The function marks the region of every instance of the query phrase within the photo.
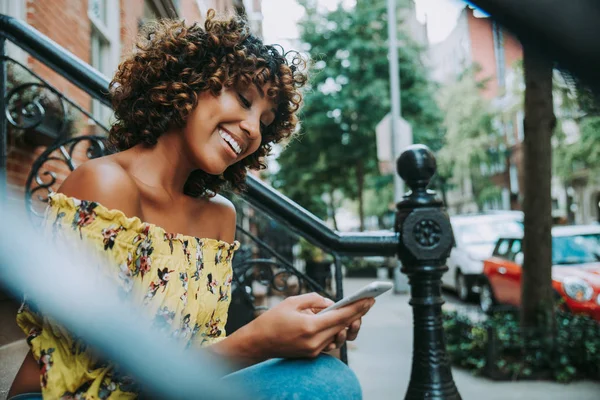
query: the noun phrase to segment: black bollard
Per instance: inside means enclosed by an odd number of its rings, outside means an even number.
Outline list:
[[[446,352],[441,308],[444,301],[441,295],[441,278],[443,273],[447,271],[446,260],[452,248],[453,236],[449,219],[442,202],[436,197],[435,192],[427,189],[428,185],[436,170],[436,163],[434,155],[425,145],[414,145],[407,148],[397,160],[397,171],[410,190],[397,205],[395,229],[400,235],[400,240],[398,254],[403,266],[401,271],[408,276],[411,289],[411,298],[409,303],[413,308],[414,331],[412,369],[408,388],[405,399],[461,399],[452,377],[450,362]]]

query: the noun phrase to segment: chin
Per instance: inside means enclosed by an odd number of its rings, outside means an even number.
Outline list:
[[[211,175],[221,175],[229,166],[228,164],[219,159],[210,158],[206,157],[207,158],[197,158],[195,165],[197,169],[201,170]]]
[[[226,168],[219,169],[217,168],[206,168],[201,167],[197,168],[205,172],[210,175],[213,175],[218,176],[224,173],[226,169]]]

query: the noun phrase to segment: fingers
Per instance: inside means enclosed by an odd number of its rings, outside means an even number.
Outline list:
[[[361,326],[362,321],[361,319],[357,319],[348,327],[346,340],[348,341],[352,341],[356,339]]]
[[[333,327],[348,326],[354,321],[364,316],[376,301],[372,298],[366,298],[368,299],[363,299],[351,304],[338,309],[329,311],[325,313],[317,315],[317,319],[320,329],[327,330]]]
[[[342,347],[346,340],[347,334],[347,332],[346,327],[339,332],[331,339],[330,339],[325,343],[327,343],[323,350],[323,351],[328,352]]]
[[[324,298],[324,304],[326,304],[326,306],[324,307],[317,307],[311,308],[312,313],[315,314],[316,314],[327,307],[328,307],[334,304],[334,303],[335,302],[328,298]]]
[[[335,348],[339,348],[343,345],[346,340],[347,336],[347,331],[348,330],[344,329],[341,331],[335,336],[334,341]]]
[[[324,297],[314,292],[290,297],[289,296],[286,300],[293,304],[297,310],[316,309],[323,309],[334,303],[329,299]]]

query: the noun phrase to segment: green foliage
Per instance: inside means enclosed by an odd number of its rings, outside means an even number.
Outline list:
[[[372,185],[366,181],[378,175],[375,132],[376,125],[390,111],[386,5],[385,0],[359,1],[353,9],[346,9],[341,6],[330,12],[317,9],[316,0],[301,0],[306,12],[301,24],[301,40],[307,45],[314,64],[310,89],[305,96],[305,104],[301,114],[301,137],[291,142],[278,159],[281,168],[272,184],[294,200],[321,217],[327,215],[327,208],[321,195],[337,188],[347,199],[357,200],[362,197],[359,182],[366,182],[364,189]],[[433,89],[427,79],[425,69],[420,60],[422,50],[400,30],[399,64],[401,80],[402,115],[413,125],[414,140],[436,148],[440,147],[438,124],[440,120],[439,111],[433,99]]]
[[[301,237],[299,238],[300,250],[300,258],[306,261],[319,262],[333,262],[333,257],[327,253],[321,248],[312,244],[305,239]]]
[[[439,93],[438,100],[444,115],[443,126],[445,130],[445,142],[437,156],[439,166],[438,173],[446,179],[451,178],[458,182],[467,177],[472,178],[475,199],[480,206],[494,191],[494,186],[487,177],[483,176],[480,169],[480,164],[489,164],[490,158],[490,149],[497,146],[498,137],[493,127],[493,120],[495,116],[489,101],[482,96],[480,91],[486,82],[476,80],[477,66],[463,72],[457,81],[444,87]]]
[[[462,74],[456,82],[446,86],[440,91],[438,99],[441,108],[444,113],[443,127],[445,128],[445,141],[444,146],[439,152],[438,158],[442,168],[460,176],[471,173],[472,167],[487,158],[487,150],[493,141],[494,131],[492,123],[494,116],[490,102],[484,98],[480,93],[483,83],[475,78],[476,69],[469,69]]]
[[[548,332],[525,331],[519,327],[519,318],[517,313],[511,312],[496,313],[486,321],[473,321],[467,315],[454,311],[448,312],[444,311],[443,324],[445,332],[447,351],[452,362],[456,365],[473,370],[475,374],[483,374],[496,379],[506,380],[525,379],[549,379],[567,383],[575,379],[586,378],[600,380],[600,324],[586,316],[560,312],[556,313],[555,331],[550,336],[550,342],[543,340],[548,337]]]
[[[580,138],[576,142],[568,144],[563,144],[556,149],[554,166],[557,174],[565,181],[572,179],[577,172],[586,169],[596,173],[600,171],[600,116],[589,116],[582,119],[580,123]]]
[[[364,201],[365,205],[365,216],[374,216],[381,219],[387,214],[391,212],[395,209],[394,204],[394,198],[393,175],[386,175],[384,176],[375,176],[369,179],[365,193],[365,197]]]

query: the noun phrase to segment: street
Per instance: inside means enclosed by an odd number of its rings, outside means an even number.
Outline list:
[[[365,400],[382,400],[403,398],[409,382],[412,356],[412,311],[408,303],[409,295],[395,295],[388,292],[378,297],[377,302],[365,317],[357,340],[349,345],[348,355],[350,367],[355,371],[361,383]],[[541,381],[497,382],[481,377],[474,376],[468,371],[453,367],[453,376],[459,391],[464,400],[484,398],[487,400],[528,399],[562,400],[568,398],[583,400],[598,400],[600,391],[600,383],[587,381],[576,382],[569,384]],[[352,293],[373,280],[368,278],[346,278],[344,282],[344,290],[346,294]],[[445,292],[444,295],[449,302],[443,307],[466,307],[475,313],[479,313],[476,303],[465,306],[460,304],[454,295]]]

